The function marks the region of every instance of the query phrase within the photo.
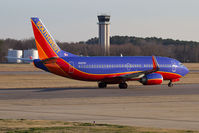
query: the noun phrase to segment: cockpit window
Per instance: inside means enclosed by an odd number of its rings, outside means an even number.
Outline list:
[[[179,63],[179,66],[183,67],[183,64],[181,63]]]

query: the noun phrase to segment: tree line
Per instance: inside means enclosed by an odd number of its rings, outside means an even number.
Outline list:
[[[184,41],[169,39],[165,39],[153,37],[149,38],[143,38],[124,36],[114,36],[110,38],[111,45],[110,52],[111,57],[112,56],[120,56],[121,54],[124,56],[149,56],[153,55],[158,56],[164,56],[174,58],[182,62],[199,62],[199,42],[189,41]],[[100,46],[98,44],[98,38],[92,38],[88,40],[84,42],[84,41],[73,43],[61,42],[57,41],[57,42],[61,49],[62,49],[71,53],[79,55],[88,56],[101,56],[102,54],[102,50]],[[21,50],[32,49],[36,49],[35,40],[32,38],[29,39],[22,40],[8,39],[1,39],[0,42],[0,62],[6,62],[6,58],[5,57],[8,53],[8,49],[12,48],[13,49]]]

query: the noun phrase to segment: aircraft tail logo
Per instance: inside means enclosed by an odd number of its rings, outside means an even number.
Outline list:
[[[52,36],[51,35],[47,30],[45,26],[39,18],[35,17],[34,17],[30,19],[32,20],[31,21],[32,25],[35,38],[36,45],[38,50],[39,56],[39,57],[41,60],[54,57],[59,57],[59,56],[62,51],[56,43]]]

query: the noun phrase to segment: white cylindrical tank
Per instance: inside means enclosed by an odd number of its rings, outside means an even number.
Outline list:
[[[21,58],[22,58],[23,52],[22,50],[17,50],[9,49],[8,52],[8,57]],[[11,63],[20,63],[23,62],[19,59],[8,58],[8,62]]]
[[[24,50],[24,55],[23,56],[24,58],[28,58],[29,60],[29,58],[34,59],[38,59],[38,51],[34,49],[29,49],[31,50]]]

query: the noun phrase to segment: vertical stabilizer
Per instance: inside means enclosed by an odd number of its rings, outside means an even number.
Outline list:
[[[51,35],[47,30],[45,26],[39,18],[35,17],[31,18],[31,21],[32,25],[35,38],[36,45],[38,50],[39,56],[39,57],[41,60],[53,57],[59,57],[59,55],[61,52],[61,50]]]

